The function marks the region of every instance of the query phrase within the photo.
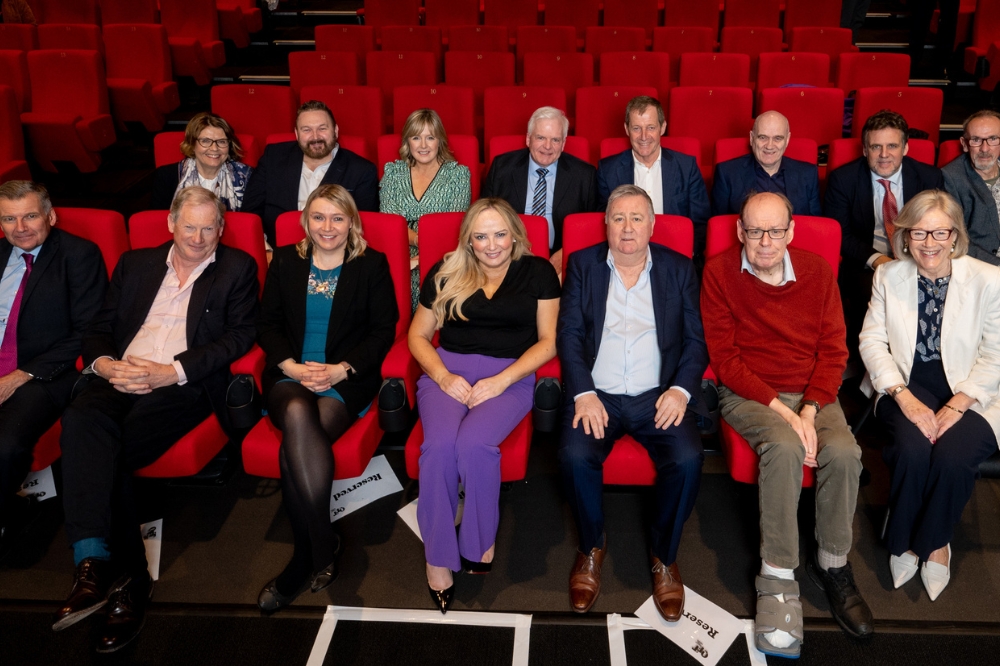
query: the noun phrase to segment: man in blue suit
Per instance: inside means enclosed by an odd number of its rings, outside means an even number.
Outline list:
[[[738,214],[745,199],[750,192],[771,192],[784,195],[791,201],[795,215],[822,216],[822,209],[819,197],[819,182],[817,165],[783,157],[790,138],[788,119],[776,111],[767,111],[758,116],[750,133],[751,153],[717,164],[713,181],[712,215]]]
[[[695,255],[700,254],[704,247],[705,233],[710,210],[706,187],[695,158],[672,150],[661,148],[660,141],[667,131],[663,109],[658,100],[646,95],[631,99],[626,108],[625,130],[630,139],[631,149],[599,161],[597,176],[599,209],[605,210],[611,192],[622,184],[636,184],[651,197],[655,214],[668,214],[684,216],[693,220],[695,231]]]
[[[693,412],[708,359],[699,309],[698,281],[692,261],[668,248],[649,244],[655,220],[651,198],[637,185],[621,185],[609,195],[606,218],[608,242],[574,253],[569,259],[560,309],[557,343],[567,390],[559,462],[579,533],[579,549],[570,577],[570,599],[574,612],[588,612],[600,591],[600,570],[607,550],[602,503],[603,465],[616,440],[628,433],[647,449],[657,470],[656,497],[651,542],[654,602],[666,621],[677,621],[683,613],[684,591],[676,560],[683,525],[691,512],[699,488],[703,451]]]

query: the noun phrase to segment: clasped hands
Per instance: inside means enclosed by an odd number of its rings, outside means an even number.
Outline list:
[[[572,424],[573,428],[582,423],[585,433],[599,439],[604,439],[604,430],[610,420],[603,404],[595,393],[587,393],[575,399],[575,412]],[[655,427],[659,429],[665,429],[672,425],[679,425],[682,421],[687,408],[688,399],[681,391],[671,388],[661,394],[655,403],[656,411],[654,418]]]
[[[347,371],[343,364],[326,364],[310,361],[303,363],[297,363],[287,360],[279,366],[285,375],[297,381],[304,387],[316,393],[321,393],[347,378]]]
[[[475,383],[475,385],[470,385],[466,379],[454,373],[448,373],[436,382],[445,393],[457,401],[465,405],[470,409],[490,399],[501,395],[510,384],[499,375],[483,378]]]
[[[105,357],[99,359],[93,364],[94,371],[97,375],[109,381],[115,389],[121,392],[141,395],[150,393],[154,389],[178,383],[179,378],[173,365],[157,363],[149,360],[129,355],[124,360],[115,360]]]
[[[816,410],[811,404],[804,404],[797,413],[789,408],[776,397],[768,406],[780,415],[799,437],[806,454],[804,460],[805,465],[814,468],[818,466],[817,460],[818,440],[815,424]]]
[[[961,419],[964,411],[973,404],[974,400],[965,394],[960,392],[956,394],[935,413],[911,392],[907,390],[899,393],[895,398],[904,416],[918,428],[924,436],[934,443],[949,429]]]

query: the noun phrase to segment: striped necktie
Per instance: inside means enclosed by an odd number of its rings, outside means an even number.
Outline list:
[[[532,204],[531,215],[544,216],[546,208],[546,199],[547,189],[546,176],[549,170],[545,168],[540,168],[535,171],[538,175],[538,179],[534,190]]]

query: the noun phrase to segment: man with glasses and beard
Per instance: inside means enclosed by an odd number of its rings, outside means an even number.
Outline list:
[[[374,164],[338,144],[339,128],[331,111],[324,102],[312,100],[305,103],[298,109],[295,128],[296,141],[278,143],[267,146],[248,185],[244,199],[242,211],[260,215],[267,238],[273,244],[276,218],[282,213],[302,209],[310,194],[322,184],[339,184],[349,191],[360,211],[379,211],[377,171]]]
[[[970,242],[968,255],[995,265],[1000,265],[1000,170],[1000,114],[992,110],[981,110],[971,115],[964,123],[961,144],[967,156],[960,156],[942,168],[945,190],[954,196],[962,207]]]

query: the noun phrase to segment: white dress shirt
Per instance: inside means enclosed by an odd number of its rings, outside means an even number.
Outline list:
[[[339,149],[339,145],[334,148],[328,161],[318,166],[314,170],[310,170],[303,161],[300,179],[298,195],[298,210],[304,210],[305,204],[311,194],[319,187]]]
[[[783,286],[788,282],[796,280],[795,274],[792,265],[789,252],[785,251],[783,258],[783,266],[782,281],[774,286]],[[760,279],[748,259],[745,249],[741,253],[742,262],[741,263],[741,271],[746,271]]]
[[[661,167],[663,152],[662,147],[656,159],[651,167],[646,167],[633,152],[634,174],[634,184],[642,188],[651,198],[655,214],[663,214],[663,200],[662,171]]]

